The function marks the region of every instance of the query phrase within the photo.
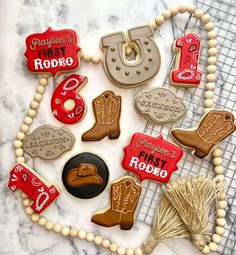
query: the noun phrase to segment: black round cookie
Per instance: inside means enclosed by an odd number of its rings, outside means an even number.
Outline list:
[[[92,198],[98,196],[105,188],[108,182],[109,174],[108,168],[107,165],[102,158],[95,154],[88,152],[84,152],[76,155],[70,159],[68,160],[63,169],[62,176],[62,180],[65,187],[69,193],[76,197],[86,199]],[[91,164],[97,167],[97,173],[101,178],[103,182],[103,183],[99,185],[93,184],[86,185],[81,187],[71,187],[67,182],[67,176],[69,171],[75,168],[77,168],[82,164]]]

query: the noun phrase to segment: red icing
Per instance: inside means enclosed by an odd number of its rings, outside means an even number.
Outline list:
[[[27,166],[28,165],[18,163],[15,166],[10,172],[10,179],[8,185],[9,188],[14,192],[18,189],[22,190],[33,202],[31,205],[31,207],[36,213],[40,213],[45,209],[57,198],[60,193],[60,191],[53,185],[49,185],[45,183],[47,182],[40,177],[40,179],[35,172]]]
[[[175,43],[174,47],[178,49],[179,53],[179,68],[171,71],[171,76],[173,83],[180,84],[196,86],[200,84],[202,73],[198,71],[198,64],[200,48],[201,41],[198,35],[194,34],[188,34],[184,36],[179,38],[175,41]]]
[[[80,86],[80,90],[87,82],[87,77],[73,74],[69,76],[64,80],[60,83],[54,92],[51,99],[51,109],[53,114],[55,118],[61,122],[68,124],[73,124],[79,121],[84,116],[85,112],[85,103],[82,97],[76,92]],[[70,110],[69,110],[64,107],[64,103],[70,99],[74,100],[75,104],[74,108]]]
[[[141,181],[144,179],[149,179],[163,183],[168,182],[171,176],[172,172],[178,170],[177,164],[181,158],[183,154],[182,149],[175,145],[163,139],[161,135],[157,137],[148,136],[148,135],[140,133],[135,133],[132,138],[130,144],[124,148],[124,157],[122,163],[123,168],[129,171],[133,172],[138,175]]]
[[[76,68],[79,64],[78,52],[80,48],[77,44],[77,37],[76,32],[70,29],[54,30],[49,27],[44,33],[38,33],[30,35],[26,39],[26,49],[25,56],[27,57],[27,61],[28,69],[33,72],[46,73],[48,72],[55,76],[57,72],[70,70]]]

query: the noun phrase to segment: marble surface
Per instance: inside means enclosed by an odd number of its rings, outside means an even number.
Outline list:
[[[0,134],[0,198],[1,202],[0,211],[0,255],[9,255],[45,255],[52,254],[74,255],[111,254],[107,251],[88,242],[75,239],[65,238],[52,232],[48,232],[36,224],[32,223],[25,213],[20,201],[19,192],[13,194],[7,187],[9,169],[13,166],[15,158],[12,143],[30,103],[38,80],[38,76],[30,73],[27,69],[24,55],[26,35],[36,32],[43,32],[50,26],[55,29],[70,28],[74,29],[78,32],[80,39],[80,46],[87,52],[94,54],[101,54],[99,47],[99,40],[101,35],[118,30],[125,30],[134,26],[145,24],[167,8],[175,5],[173,1],[153,0],[146,1],[136,0],[105,1],[77,0],[35,0],[5,1],[1,0],[0,5],[1,42],[0,53],[0,80],[1,84],[0,99],[0,111],[1,115]],[[136,114],[133,104],[133,98],[141,88],[126,90],[118,88],[109,82],[104,73],[101,65],[97,66],[84,63],[77,72],[89,77],[89,82],[80,93],[86,98],[88,109],[85,119],[80,123],[70,127],[77,139],[76,144],[72,150],[60,159],[48,162],[38,159],[33,160],[27,157],[27,162],[46,178],[57,182],[62,189],[62,193],[58,200],[45,212],[46,217],[62,224],[87,229],[110,239],[123,246],[139,247],[147,237],[151,227],[137,221],[131,231],[123,232],[118,227],[108,228],[100,227],[90,222],[91,215],[97,208],[101,208],[108,203],[109,193],[109,185],[102,194],[95,198],[88,200],[75,199],[63,187],[61,176],[63,166],[70,157],[81,151],[87,150],[97,152],[106,159],[110,170],[109,184],[115,179],[125,173],[121,168],[122,149],[134,132],[138,131],[142,132],[145,125],[145,120]],[[122,133],[120,139],[111,141],[106,138],[99,142],[82,143],[80,139],[82,133],[92,126],[94,119],[91,105],[92,99],[107,89],[111,89],[117,94],[122,95],[123,105],[121,120]],[[162,64],[159,73],[153,81],[143,88],[161,84],[168,67],[171,57],[171,44],[174,38],[180,34],[187,19],[187,15],[182,15],[166,23],[161,30],[156,32],[155,38],[162,54]],[[31,130],[45,123],[60,125],[53,117],[50,111],[50,97],[57,84],[64,78],[62,74],[55,80],[51,79],[37,117]],[[188,240],[174,240],[158,245],[153,254],[161,254],[165,255],[178,254],[196,255],[200,254]],[[190,0],[182,0],[181,3],[190,3]]]

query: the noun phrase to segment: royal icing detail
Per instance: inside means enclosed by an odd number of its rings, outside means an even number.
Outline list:
[[[172,70],[170,76],[171,74],[171,82],[173,85],[187,87],[191,87],[199,85],[201,80],[202,74],[202,73],[198,71],[198,64],[199,56],[201,41],[199,36],[195,34],[188,34],[184,36],[176,39],[176,40],[173,47],[174,52],[177,53],[176,62],[176,69]]]
[[[159,50],[156,44],[152,38],[153,37],[153,33],[152,29],[148,26],[140,26],[128,30],[128,35],[129,41],[133,44],[135,44],[138,49],[137,55],[135,60],[128,61],[123,50],[123,45],[127,43],[127,40],[124,32],[119,32],[110,34],[102,37],[101,40],[101,46],[104,51],[104,57],[103,66],[107,76],[113,83],[119,86],[124,87],[134,87],[139,86],[145,84],[151,80],[157,73],[159,69],[160,65],[160,55]]]
[[[79,64],[78,52],[80,48],[77,44],[77,37],[76,32],[70,29],[54,30],[49,27],[44,33],[38,33],[30,35],[26,39],[26,49],[25,56],[27,57],[27,61],[28,69],[33,72],[46,73],[50,73],[55,76],[57,72],[61,71],[65,71],[75,69]]]
[[[83,117],[85,113],[85,101],[77,91],[82,89],[86,84],[88,80],[86,76],[78,75],[73,74],[69,76],[64,80],[60,83],[54,92],[51,99],[51,109],[53,114],[56,119],[63,123],[68,124],[73,124],[81,120]],[[72,109],[67,109],[64,105],[67,100],[72,100],[74,101],[74,105]]]
[[[133,172],[138,175],[141,181],[145,179],[149,179],[163,183],[168,182],[172,174],[172,172],[178,170],[177,164],[181,158],[183,154],[182,149],[175,145],[163,139],[161,135],[157,137],[152,137],[148,135],[140,133],[135,133],[132,137],[130,144],[124,148],[124,157],[122,163],[123,168],[129,171]]]
[[[75,140],[73,134],[65,127],[57,127],[50,125],[43,125],[35,129],[31,134],[27,134],[23,142],[23,149],[32,157],[39,157],[46,160],[50,160],[58,158],[73,147]]]
[[[17,163],[14,167],[10,172],[10,178],[8,186],[14,193],[18,189],[22,190],[33,202],[30,207],[37,213],[40,213],[46,209],[59,195],[61,191],[57,187],[52,184],[49,184],[33,170],[25,164],[21,163]]]
[[[170,122],[174,122],[185,115],[187,110],[185,105],[181,99],[175,96],[173,92],[165,88],[156,88],[151,90],[145,91],[141,91],[135,98],[135,106],[138,112],[148,120],[156,124],[161,124]]]

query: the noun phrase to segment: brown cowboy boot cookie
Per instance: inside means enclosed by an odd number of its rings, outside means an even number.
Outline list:
[[[134,213],[138,203],[142,188],[140,184],[136,182],[134,178],[129,176],[126,176],[112,183],[111,188],[110,197],[111,195],[111,203],[109,208],[102,209],[95,212],[94,216],[92,217],[91,221],[97,224],[102,226],[109,227],[114,226],[119,224],[121,229],[128,230],[132,228],[134,221]]]
[[[116,96],[112,91],[106,91],[103,93],[98,97],[93,100],[93,107],[96,121],[92,128],[90,129],[82,135],[82,141],[97,141],[102,139],[106,136],[109,135],[109,139],[116,139],[119,137],[120,133],[120,125],[119,123],[121,111],[121,98],[120,96]]]
[[[235,131],[236,127],[234,123],[234,115],[228,111],[224,110],[211,110],[205,114],[199,124],[196,128],[184,129],[173,129],[171,132],[172,137],[179,143],[183,146],[188,148],[192,150],[194,155],[199,158],[203,158],[210,154],[216,144],[217,144],[228,136]]]

